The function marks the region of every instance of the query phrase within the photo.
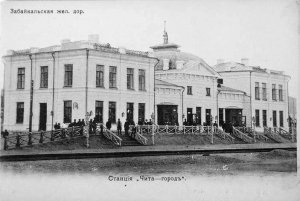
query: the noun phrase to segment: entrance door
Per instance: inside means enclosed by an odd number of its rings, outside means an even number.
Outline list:
[[[40,103],[40,113],[39,126],[39,130],[41,130],[46,131],[47,115],[47,103]]]
[[[211,109],[206,109],[206,125],[211,125]]]
[[[187,108],[187,121],[188,125],[193,125],[193,108]]]
[[[157,106],[158,110],[158,124],[161,125],[178,125],[178,120],[177,105],[159,105]]]
[[[201,125],[201,107],[196,107],[196,123],[197,125]]]

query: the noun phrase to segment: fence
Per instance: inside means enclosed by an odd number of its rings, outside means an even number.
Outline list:
[[[84,128],[82,127],[77,126],[75,127],[67,128],[48,131],[32,132],[22,132],[14,133],[13,135],[7,136],[4,137],[4,150],[15,148],[30,146],[36,144],[40,144],[50,142],[58,141],[62,141],[67,139],[80,137],[84,136]]]
[[[144,134],[153,134],[151,133],[160,134],[200,134],[205,135],[215,133],[217,128],[216,127],[208,126],[182,126],[158,125],[138,125],[137,128],[137,132],[143,135]]]

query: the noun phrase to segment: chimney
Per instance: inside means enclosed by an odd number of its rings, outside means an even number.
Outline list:
[[[63,39],[62,41],[61,39],[61,44],[63,44],[71,42],[71,40],[69,39]]]
[[[163,70],[169,70],[169,59],[163,59]]]
[[[183,67],[184,61],[176,61],[176,69],[182,69]]]
[[[243,58],[240,60],[242,61],[240,62],[246,66],[250,65],[249,64],[249,59],[247,58]]]
[[[224,63],[224,59],[217,59],[217,64],[219,64]]]
[[[88,36],[88,41],[92,43],[99,43],[99,35],[97,34],[91,34],[89,35]]]

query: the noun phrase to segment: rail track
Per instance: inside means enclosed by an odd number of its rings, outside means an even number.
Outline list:
[[[109,158],[132,157],[155,156],[180,155],[191,155],[195,154],[204,155],[216,154],[237,153],[246,153],[265,152],[269,152],[273,150],[278,149],[290,151],[296,151],[296,143],[292,143],[288,144],[282,144],[279,146],[267,146],[263,147],[259,146],[244,146],[234,147],[230,146],[224,147],[219,147],[219,148],[215,146],[210,148],[193,147],[187,148],[179,148],[173,147],[169,149],[157,149],[153,148],[149,149],[138,149],[134,150],[118,149],[113,149],[98,151],[100,150],[77,151],[67,152],[55,152],[37,153],[33,153],[5,154],[0,156],[0,162],[15,161],[28,161],[51,160],[81,159],[102,158]]]

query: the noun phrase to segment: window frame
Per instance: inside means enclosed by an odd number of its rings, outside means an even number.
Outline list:
[[[25,108],[24,102],[17,102],[16,111],[16,124],[23,124],[24,122],[24,106]]]
[[[111,123],[116,123],[116,113],[117,107],[116,102],[112,101],[109,101],[108,108],[108,117],[111,121]],[[110,107],[113,106],[115,107]],[[113,113],[112,111],[113,109]]]
[[[255,82],[255,100],[260,100],[260,93],[259,86],[259,82]]]
[[[284,127],[284,120],[283,115],[283,111],[279,111],[279,127]]]
[[[262,83],[262,99],[263,101],[267,101],[267,84],[266,83]]]
[[[132,90],[134,90],[134,68],[127,68],[127,89]]]
[[[48,88],[48,74],[49,76],[48,71],[49,73],[48,69],[49,70],[48,66],[41,66],[40,69],[40,88]],[[47,69],[46,70],[46,71],[43,70]]]
[[[207,87],[206,88],[206,96],[211,96],[211,88]]]
[[[110,89],[117,88],[117,67],[115,66],[109,66],[109,87]]]
[[[73,85],[73,64],[65,64],[64,67],[65,67],[64,71],[65,69],[64,73],[65,71],[64,78],[64,87],[72,87]],[[69,68],[71,69],[68,69]]]
[[[146,70],[142,69],[139,69],[139,91],[146,91]]]
[[[267,127],[267,110],[262,110],[263,123],[263,127]]]
[[[102,101],[96,100],[95,103],[95,121],[98,123],[103,123],[103,106],[104,102]],[[99,115],[99,118],[96,118],[98,114],[98,113],[102,115]]]
[[[20,67],[19,69],[18,67],[17,78],[17,89],[25,89],[25,67]]]
[[[260,127],[260,110],[255,110],[255,125],[256,127]]]
[[[138,121],[140,121],[144,122],[145,120],[145,116],[146,104],[144,103],[138,103]]]
[[[192,86],[187,86],[187,95],[193,95],[192,88]]]
[[[279,101],[283,101],[283,85],[279,84],[281,85],[278,85],[278,99]]]
[[[63,111],[64,111],[63,116],[63,123],[71,123],[72,121],[72,100],[64,100]],[[69,122],[65,120],[68,118],[69,118]],[[70,103],[69,105],[67,104]],[[68,110],[70,111],[67,111]]]
[[[276,84],[272,84],[272,99],[273,101],[277,101],[277,97],[275,96],[277,96],[276,91]]]
[[[105,70],[104,67],[105,69],[104,65],[98,65],[97,63],[96,68],[96,87],[104,88],[104,72]]]

